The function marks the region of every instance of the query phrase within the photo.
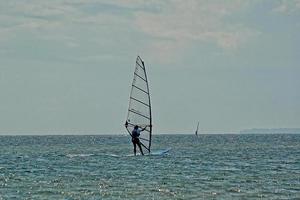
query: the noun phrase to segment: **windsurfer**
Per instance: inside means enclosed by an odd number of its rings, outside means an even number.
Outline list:
[[[137,144],[139,148],[142,155],[144,155],[141,145],[141,143],[139,139],[140,133],[141,132],[145,130],[146,128],[146,127],[142,129],[138,128],[140,127],[136,125],[132,131],[131,137],[132,135],[132,141],[134,148],[134,155],[136,155],[136,146]]]

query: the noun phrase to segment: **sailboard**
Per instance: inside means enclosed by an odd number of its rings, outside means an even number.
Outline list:
[[[125,126],[129,134],[132,135],[132,131],[135,125],[139,126],[140,128],[145,130],[141,132],[139,137],[141,144],[142,148],[146,150],[150,154],[151,150],[152,128],[152,122],[151,105],[149,87],[144,61],[138,56],[136,60],[135,67],[134,75],[132,83],[131,88],[127,118],[125,124]]]
[[[199,123],[198,121],[196,132],[195,130],[195,135],[198,136]]]
[[[166,148],[168,149],[157,150],[153,150],[148,154],[145,155],[147,156],[159,156],[170,155],[168,154],[169,152],[172,148]],[[126,157],[130,157],[137,156],[135,155],[141,156],[141,154],[139,153],[135,154],[137,155],[132,154],[126,155]]]
[[[150,155],[159,156],[165,155],[169,153],[168,152],[172,149],[170,148],[167,149],[154,151],[152,151]]]

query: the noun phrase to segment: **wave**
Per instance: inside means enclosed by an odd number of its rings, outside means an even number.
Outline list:
[[[95,155],[93,154],[67,154],[66,156],[70,158],[77,157],[87,157]]]

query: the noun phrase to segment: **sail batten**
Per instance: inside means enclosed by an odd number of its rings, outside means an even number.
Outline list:
[[[149,107],[149,105],[133,97],[130,97],[130,99],[132,99],[144,105]]]
[[[146,91],[134,85],[131,86],[134,87],[139,90],[149,95],[150,94]]]
[[[131,112],[142,117],[146,118],[150,120],[150,118],[144,115],[137,112],[133,110],[129,110],[129,112]],[[138,125],[140,124],[135,124]]]
[[[139,75],[135,73],[134,73],[136,76],[146,82],[148,81],[146,80],[142,77]]]
[[[136,60],[135,70],[133,75],[134,75],[130,94],[129,103],[128,113],[126,121],[125,126],[127,130],[130,135],[135,125],[139,126],[140,129],[146,129],[141,132],[140,139],[143,148],[144,148],[150,153],[151,144],[152,130],[152,121],[151,108],[150,95],[148,81],[146,73],[146,69],[144,63],[140,57],[138,56]]]
[[[143,70],[145,69],[141,64],[137,62],[137,64],[136,62],[137,66],[141,67]],[[139,58],[139,57],[138,56],[138,58]],[[143,65],[143,62],[142,63]]]

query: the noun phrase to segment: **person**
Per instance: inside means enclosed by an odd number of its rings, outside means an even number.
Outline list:
[[[138,146],[142,155],[144,155],[141,145],[141,143],[139,139],[140,133],[141,132],[145,130],[147,126],[144,128],[143,129],[139,129],[139,126],[135,125],[133,130],[132,131],[131,135],[132,137],[132,141],[134,148],[134,155],[136,155],[136,145]]]

